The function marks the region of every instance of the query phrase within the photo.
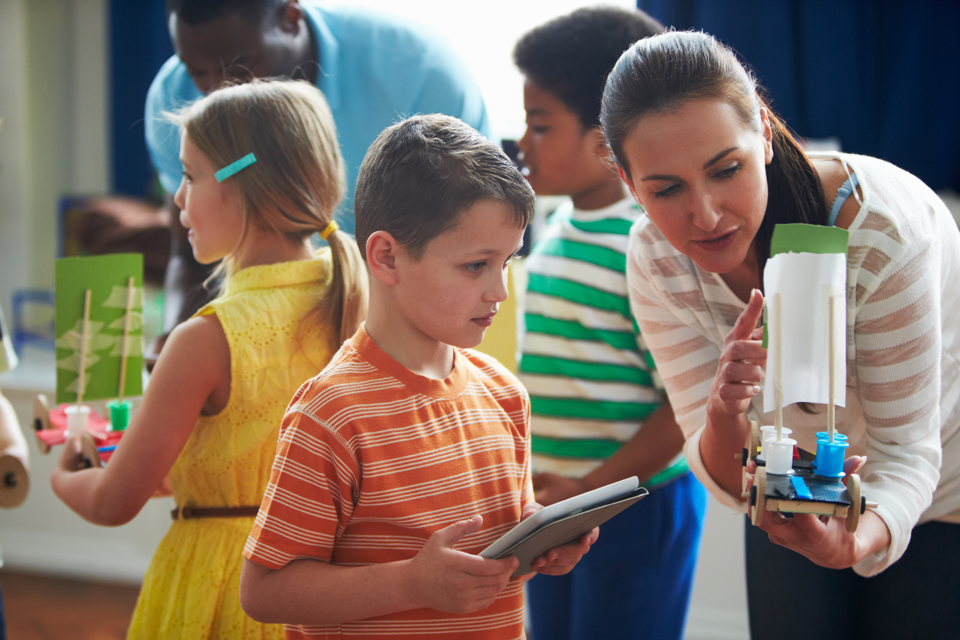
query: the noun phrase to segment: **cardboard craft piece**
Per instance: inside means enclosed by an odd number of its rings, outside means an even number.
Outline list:
[[[57,377],[56,402],[78,402],[78,392],[83,401],[142,395],[141,371],[143,366],[142,325],[143,257],[139,254],[112,254],[101,256],[61,259],[56,261],[55,332],[56,337]],[[90,290],[89,319],[84,323],[84,297]],[[132,287],[127,286],[132,277]]]

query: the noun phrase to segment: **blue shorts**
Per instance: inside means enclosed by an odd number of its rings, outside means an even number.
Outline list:
[[[657,639],[682,638],[689,603],[707,498],[705,490],[690,472],[654,490],[645,498],[601,526],[599,539],[569,574],[562,576],[537,575],[526,584],[532,640]]]

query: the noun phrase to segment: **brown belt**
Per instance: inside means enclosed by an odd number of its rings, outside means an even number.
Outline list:
[[[219,507],[196,507],[184,506],[171,510],[171,516],[173,520],[184,519],[217,518],[254,517],[258,514],[259,506]]]

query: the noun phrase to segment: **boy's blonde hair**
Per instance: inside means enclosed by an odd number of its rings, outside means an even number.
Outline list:
[[[243,242],[250,224],[300,242],[328,227],[345,192],[345,170],[330,109],[319,90],[307,82],[279,80],[255,80],[248,83],[221,88],[189,105],[172,117],[199,150],[218,168],[225,167],[250,153],[255,154],[256,162],[226,179],[240,194],[243,224],[237,248]],[[353,334],[366,315],[367,297],[367,276],[355,244],[346,233],[335,231],[326,237],[332,252],[333,274],[331,284],[316,310],[333,327],[341,342]],[[232,253],[217,268],[229,274],[234,266]]]

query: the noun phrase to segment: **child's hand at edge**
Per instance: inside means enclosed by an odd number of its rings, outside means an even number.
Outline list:
[[[583,484],[582,480],[568,478],[552,473],[544,472],[533,476],[533,484],[536,500],[539,505],[547,506],[584,493],[586,489]]]
[[[433,533],[411,562],[413,570],[413,586],[424,606],[446,613],[471,613],[489,607],[505,587],[518,565],[517,559],[513,557],[496,560],[462,552],[453,548],[463,537],[478,530],[483,522],[482,516],[478,515],[461,521]]]
[[[535,560],[532,565],[534,572],[546,575],[564,575],[570,572],[579,561],[582,556],[586,554],[599,537],[599,527],[596,527],[576,541],[554,548]],[[539,503],[529,503],[523,510],[521,520],[525,519],[543,508]],[[533,575],[528,573],[527,579]]]

